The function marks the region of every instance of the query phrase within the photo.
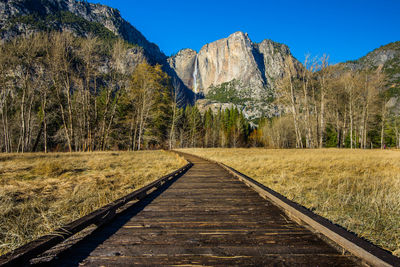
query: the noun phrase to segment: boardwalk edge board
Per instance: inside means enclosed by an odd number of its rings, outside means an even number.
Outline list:
[[[0,256],[0,266],[20,266],[29,265],[29,261],[62,242],[91,225],[98,223],[101,225],[104,220],[110,221],[116,214],[117,210],[129,202],[136,199],[138,200],[142,199],[154,191],[151,191],[160,187],[160,186],[173,179],[181,176],[194,165],[190,161],[189,163],[177,170],[137,190],[98,209],[89,214],[74,221],[60,228],[48,235],[43,236],[20,247],[4,255]]]
[[[302,206],[288,199],[282,195],[263,185],[251,178],[243,174],[231,167],[220,162],[199,156],[191,154],[189,154],[217,164],[229,172],[261,195],[261,196],[270,200],[276,205],[282,209],[290,216],[303,222],[317,232],[323,235],[341,247],[360,259],[373,266],[400,266],[400,259],[389,252],[365,240],[358,237],[354,234],[339,226],[334,224],[328,220],[321,216],[316,214]],[[189,153],[174,151],[182,156]]]

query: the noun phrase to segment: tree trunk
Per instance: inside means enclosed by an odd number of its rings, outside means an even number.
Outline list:
[[[325,95],[324,90],[325,89],[321,88],[321,95],[320,112],[320,125],[319,144],[319,148],[323,148],[324,139],[325,125]]]
[[[102,150],[103,149],[104,151],[106,148],[106,143],[107,145],[108,138],[110,131],[114,118],[116,110],[116,103],[115,103],[112,108],[111,116],[107,127],[104,141],[103,146]]]
[[[340,122],[339,113],[339,109],[337,106],[336,111],[336,126],[337,138],[336,142],[337,140],[337,148],[340,148],[341,146],[341,135]]]
[[[145,125],[149,111],[150,107],[147,105],[150,103],[147,103],[148,99],[145,95],[149,92],[145,92],[148,90],[144,90],[144,94],[142,106],[142,110],[140,112],[139,130],[138,135],[138,150],[142,149],[141,148],[142,137],[144,130]]]
[[[46,109],[47,101],[47,92],[45,91],[43,96],[42,99],[42,103],[43,119],[43,128],[44,146],[44,152],[47,153],[47,117]],[[44,90],[46,90],[45,88]]]
[[[312,146],[312,132],[311,128],[310,111],[308,97],[307,86],[308,88],[308,83],[307,81],[303,81],[303,87],[304,99],[304,103],[306,110],[305,121],[307,130],[306,137],[306,146],[307,148],[311,148]],[[307,79],[305,76],[302,78],[306,80]]]
[[[31,150],[31,152],[36,152],[38,144],[39,144],[40,138],[42,134],[43,128],[43,121],[40,126],[40,128],[35,141],[33,146]]]
[[[18,146],[18,151],[21,144],[22,148],[21,146],[21,152],[24,153],[25,147],[24,148],[25,141],[24,143],[25,137],[25,100],[26,90],[24,87],[21,102],[20,110],[21,114],[21,131],[20,138]]]
[[[382,106],[382,111],[381,128],[381,149],[383,149],[385,148],[384,139],[384,133],[386,118],[386,108],[385,103],[386,105],[386,99],[384,99]]]
[[[345,147],[345,142],[347,131],[347,106],[346,104],[343,118],[344,122],[343,120],[342,138],[342,146]]]
[[[71,139],[70,139],[68,127],[65,118],[64,109],[61,102],[59,104],[61,112],[61,115],[63,123],[64,130],[65,136],[67,140],[67,144],[69,149],[70,154],[72,151]]]
[[[294,86],[291,79],[292,79],[290,76],[290,93],[291,107],[293,116],[293,120],[295,129],[296,137],[296,148],[301,148],[303,147],[301,137],[301,135],[298,124],[298,116],[296,106],[296,101],[295,97]]]
[[[350,103],[349,106],[349,111],[350,127],[350,146],[352,150],[353,148],[353,116],[352,103]]]
[[[141,148],[142,130],[143,131],[144,124],[143,126],[144,117],[143,119],[144,115],[142,110],[140,117],[139,124],[138,139],[138,141],[137,148],[139,152]]]
[[[134,124],[134,114],[133,112],[131,119],[129,131],[129,144],[128,149],[129,151],[134,150],[133,136],[134,128],[133,130]]]
[[[363,148],[365,149],[367,148],[367,144],[368,128],[369,112],[369,105],[367,102],[365,113],[364,127],[364,131],[363,142],[364,140]]]
[[[396,145],[397,149],[400,149],[400,133],[397,121],[399,119],[395,117],[394,120],[394,125],[396,140]]]
[[[2,121],[4,134],[3,138],[4,136],[4,149],[7,154],[9,152],[8,148],[8,144],[7,135],[8,129],[5,117],[5,111],[6,107],[7,106],[3,107],[2,114]]]
[[[135,122],[135,126],[133,138],[133,145],[132,149],[135,150],[137,146],[136,147],[137,138],[138,130],[139,114],[137,114],[137,118]]]
[[[318,111],[316,98],[315,91],[315,87],[313,83],[311,84],[312,88],[312,99],[314,106],[314,110],[313,110],[315,118],[315,122],[314,120],[315,125],[313,141],[313,147],[317,147],[318,146],[319,124],[319,113]]]
[[[69,149],[71,153],[74,145],[74,136],[73,119],[72,104],[70,90],[70,84],[68,75],[67,73],[65,78],[64,76],[65,82],[64,86],[66,87],[64,89],[67,97],[68,125],[69,134],[68,139],[69,139],[68,144],[69,142]],[[76,150],[76,145],[75,148]]]
[[[25,147],[27,150],[29,146],[30,146],[32,138],[32,125],[31,127],[32,121],[32,108],[34,97],[32,96],[34,95],[30,96],[30,100],[28,112],[27,128],[27,132],[25,142]]]
[[[111,95],[110,97],[110,92],[111,91],[107,90],[107,95],[105,109],[103,114],[101,130],[100,136],[101,140],[100,145],[101,149],[103,149],[105,140],[106,123],[106,119],[109,107]]]
[[[176,106],[177,105],[173,104],[173,113],[171,125],[169,137],[169,149],[171,150],[173,147],[172,143],[174,142],[175,144],[175,128],[176,112]]]

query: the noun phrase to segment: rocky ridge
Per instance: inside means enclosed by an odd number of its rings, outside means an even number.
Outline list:
[[[85,1],[67,0],[0,0],[0,17],[1,39],[9,39],[17,35],[31,32],[39,30],[59,30],[70,31],[84,36],[90,33],[97,35],[102,34],[108,37],[112,37],[111,33],[122,38],[132,44],[135,44],[143,48],[147,56],[153,60],[162,62],[167,58],[160,50],[156,44],[150,42],[135,28],[128,22],[122,18],[119,11],[110,7],[98,4],[89,3]]]
[[[400,40],[380,47],[370,52],[366,55],[357,60],[349,61],[337,65],[343,65],[348,68],[359,70],[364,69],[375,69],[380,66],[382,66],[383,70],[387,75],[392,86],[400,89]]]
[[[287,46],[267,39],[259,43],[252,42],[248,35],[242,32],[235,32],[228,37],[205,45],[197,52],[191,49],[183,49],[175,55],[168,58],[161,51],[156,44],[150,42],[135,28],[122,18],[118,10],[103,5],[74,0],[0,0],[0,40],[8,40],[18,35],[45,30],[69,31],[81,36],[87,36],[91,34],[107,39],[119,37],[134,45],[127,54],[124,67],[127,72],[132,71],[136,65],[143,61],[162,64],[166,72],[177,81],[177,87],[180,91],[181,103],[192,103],[197,99],[199,108],[204,110],[210,108],[215,109],[228,107],[234,105],[243,111],[248,118],[253,119],[263,116],[272,116],[277,114],[277,109],[271,102],[274,96],[277,81],[284,75],[284,66],[289,58],[293,59],[298,70],[303,66],[294,58]],[[394,42],[376,49],[358,60],[338,64],[353,69],[373,69],[381,65],[389,78],[388,86],[393,97],[389,102],[400,107],[398,101],[400,94],[400,42]]]
[[[157,45],[148,41],[139,31],[128,22],[122,18],[118,10],[101,4],[93,4],[86,1],[68,0],[0,0],[0,39],[4,41],[22,34],[28,34],[39,31],[66,31],[71,32],[79,36],[84,36],[93,35],[103,39],[110,39],[121,38],[134,45],[128,52],[126,56],[125,72],[132,72],[136,65],[144,61],[154,64],[161,64],[164,70],[175,80],[175,84],[179,92],[180,104],[185,105],[188,103],[193,103],[193,94],[182,82],[167,62],[167,58]]]
[[[168,59],[170,65],[185,84],[188,87],[197,93],[200,98],[204,97],[213,101],[203,101],[200,106],[203,110],[212,107],[205,103],[212,103],[213,110],[220,103],[221,108],[227,107],[226,103],[231,103],[241,108],[248,118],[253,119],[260,117],[261,115],[272,116],[276,113],[276,110],[270,102],[274,95],[276,86],[276,81],[283,77],[286,61],[290,56],[293,60],[297,68],[301,68],[301,63],[294,58],[286,45],[277,43],[270,40],[265,40],[260,43],[253,43],[247,34],[242,32],[236,32],[226,38],[204,45],[197,54],[193,49],[184,49]],[[195,75],[196,63],[197,65],[197,75]]]
[[[122,18],[118,10],[99,4],[93,4],[86,1],[68,0],[0,0],[0,38],[5,41],[22,34],[27,34],[37,31],[68,31],[80,36],[94,35],[104,39],[112,39],[119,37],[134,45],[128,52],[123,63],[124,72],[130,72],[141,62],[146,61],[153,64],[157,63],[163,65],[163,69],[173,78],[179,91],[180,103],[192,103],[196,100],[205,97],[213,97],[213,105],[224,107],[221,103],[231,103],[244,111],[248,118],[255,118],[265,115],[271,116],[275,114],[275,108],[269,103],[274,93],[275,81],[283,76],[283,67],[287,58],[292,56],[287,46],[266,40],[258,44],[251,41],[247,34],[238,31],[226,38],[205,45],[199,52],[189,49],[182,50],[175,56],[168,58],[162,53],[156,44],[150,42],[135,28]],[[197,66],[197,75],[193,75]],[[204,109],[209,107],[204,104]]]
[[[343,67],[355,70],[372,70],[376,69],[381,66],[384,73],[386,75],[388,92],[390,97],[389,101],[387,102],[387,106],[394,109],[397,113],[400,113],[400,41],[396,41],[382,46],[370,52],[364,56],[357,60],[349,61],[342,63],[337,64],[338,67]]]

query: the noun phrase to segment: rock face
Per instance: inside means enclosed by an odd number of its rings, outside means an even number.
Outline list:
[[[296,66],[300,68],[301,64],[291,55],[289,48],[285,45],[274,42],[270,40],[265,40],[260,43],[253,43],[250,39],[248,35],[242,32],[236,32],[226,38],[207,44],[197,53],[193,50],[189,49],[182,50],[177,54],[168,59],[170,65],[185,84],[185,85],[193,90],[196,88],[198,93],[213,101],[213,109],[219,103],[232,103],[243,109],[248,118],[255,118],[264,114],[272,116],[275,109],[268,103],[275,91],[276,81],[280,79],[284,74],[285,61],[291,56],[294,60]],[[206,102],[200,104],[207,108]],[[221,108],[227,106],[220,104]],[[197,73],[195,71],[197,63]]]
[[[1,35],[2,39],[8,39],[16,35],[36,30],[47,30],[45,28],[53,30],[69,30],[81,35],[86,35],[91,31],[100,31],[102,26],[112,33],[126,40],[131,43],[143,47],[147,55],[156,61],[162,61],[167,58],[160,50],[156,44],[150,42],[135,28],[128,22],[122,18],[119,11],[110,7],[98,4],[92,4],[85,1],[67,0],[0,0],[0,21]]]
[[[400,40],[380,47],[370,52],[366,55],[357,60],[337,64],[337,66],[342,66],[355,70],[374,70],[381,66],[383,71],[386,76],[386,80],[389,91],[390,98],[387,104],[388,108],[390,108],[399,115],[400,113]]]
[[[180,51],[174,56],[169,58],[168,57],[168,62],[171,67],[172,68],[178,73],[180,78],[183,82],[186,85],[191,88],[194,88],[194,81],[193,77],[195,62],[197,54],[195,50],[189,49],[184,49]]]
[[[400,40],[380,47],[370,52],[366,55],[357,60],[353,61],[349,61],[344,63],[340,63],[339,65],[343,65],[348,68],[359,70],[368,69],[375,69],[381,65],[384,72],[385,72],[389,80],[390,86],[400,88]]]
[[[150,42],[134,27],[128,22],[122,18],[118,10],[99,4],[93,4],[86,1],[68,0],[0,0],[0,40],[9,40],[14,37],[23,34],[29,34],[38,31],[66,31],[71,32],[79,36],[87,36],[90,34],[105,39],[110,39],[119,37],[136,46],[127,53],[125,63],[125,68],[127,72],[131,72],[141,62],[146,61],[152,64],[159,64],[163,65],[163,70],[169,74],[174,79],[179,91],[178,95],[182,104],[193,103],[193,94],[182,82],[167,62],[167,58],[160,50],[156,44]]]
[[[274,84],[274,80],[275,81],[283,77],[284,73],[285,62],[289,56],[293,58],[297,68],[301,68],[301,63],[296,60],[292,55],[288,46],[283,44],[277,43],[267,39],[262,41],[262,42],[258,44],[254,44],[256,53],[258,52],[259,56],[258,59],[263,61],[259,65],[264,71],[264,77],[270,84]]]
[[[391,68],[395,66],[392,65],[400,65],[400,41],[397,42],[394,42],[380,47],[370,52],[366,55],[357,60],[352,61],[348,61],[344,63],[339,63],[349,67],[353,69],[358,69],[375,68],[382,64],[383,67],[387,67]]]
[[[235,80],[240,81],[244,87],[252,87],[252,98],[259,99],[266,89],[273,89],[275,85],[275,81],[283,76],[285,62],[288,57],[292,57],[289,49],[286,45],[277,43],[270,40],[265,40],[260,43],[253,43],[248,36],[248,35],[242,32],[236,32],[226,38],[207,44],[197,53],[193,50],[189,49],[185,49],[168,59],[170,66],[174,69],[185,84],[190,88],[194,89],[194,79],[193,75],[197,56],[198,71],[196,79],[198,90],[206,95],[210,88]],[[295,59],[296,65],[301,66],[301,64]]]
[[[257,117],[263,113],[270,114],[272,109],[268,102],[274,94],[275,83],[283,74],[283,67],[287,58],[292,56],[287,46],[266,40],[258,44],[251,41],[247,34],[237,32],[224,39],[205,45],[199,52],[189,49],[182,50],[175,56],[168,58],[161,52],[157,45],[150,42],[136,29],[122,18],[118,10],[99,4],[92,4],[85,1],[69,0],[0,0],[0,39],[8,40],[18,35],[40,31],[68,31],[80,36],[86,36],[90,34],[107,39],[119,37],[137,46],[127,54],[125,68],[127,72],[132,71],[137,64],[145,60],[153,64],[157,63],[163,65],[163,69],[172,77],[179,92],[180,102],[184,105],[202,97],[210,97],[217,103],[230,103],[243,107],[249,117]]]
[[[197,80],[199,84],[197,86],[198,90],[206,95],[210,87],[234,80],[234,79],[239,80],[252,88],[251,96],[255,98],[260,98],[262,95],[262,90],[265,86],[261,71],[258,67],[256,59],[253,54],[253,45],[247,35],[241,32],[237,32],[224,39],[205,45],[198,53],[198,74]]]

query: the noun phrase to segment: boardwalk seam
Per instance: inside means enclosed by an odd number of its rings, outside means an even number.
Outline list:
[[[259,183],[253,179],[226,165],[217,161],[191,154],[174,151],[177,153],[184,156],[186,154],[200,158],[217,164],[251,188],[257,192],[263,197],[268,199],[288,214],[293,219],[297,221],[299,220],[312,228],[312,229],[328,238],[338,245],[357,257],[374,266],[400,266],[400,259],[393,255],[389,252],[359,237],[343,228],[316,214],[302,206],[288,199],[282,195],[267,187]]]
[[[105,221],[108,222],[114,218],[116,214],[116,210],[122,207],[129,202],[136,199],[142,199],[150,194],[163,184],[173,179],[181,176],[194,165],[188,161],[188,164],[177,170],[160,178],[153,182],[98,209],[85,216],[78,219],[58,229],[52,233],[41,237],[26,244],[10,252],[0,256],[0,267],[11,266],[22,266],[29,265],[29,261],[59,244],[93,224],[103,225]]]

